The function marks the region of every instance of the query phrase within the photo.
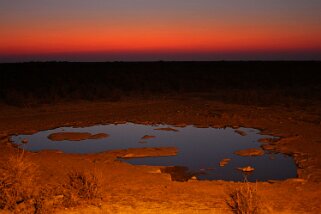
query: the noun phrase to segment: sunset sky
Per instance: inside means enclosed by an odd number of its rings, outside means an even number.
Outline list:
[[[321,60],[321,0],[315,0],[221,0],[0,0],[0,62],[59,60],[80,61],[99,61],[122,60],[126,61],[163,60]]]

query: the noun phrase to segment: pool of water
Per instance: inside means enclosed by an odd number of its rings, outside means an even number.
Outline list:
[[[198,128],[193,126],[179,127],[174,127],[177,131],[154,130],[157,129],[170,127],[167,125],[146,125],[128,123],[122,124],[97,125],[90,127],[79,128],[69,127],[63,127],[51,130],[43,131],[30,135],[22,135],[12,136],[11,140],[22,148],[29,151],[54,150],[60,150],[66,153],[75,153],[79,154],[96,153],[110,150],[134,148],[155,147],[175,147],[179,150],[177,156],[154,157],[123,159],[121,160],[132,164],[141,165],[172,166],[182,166],[187,167],[189,171],[196,172],[198,180],[225,180],[240,181],[244,179],[244,174],[236,168],[240,167],[251,166],[256,169],[246,178],[250,181],[258,180],[263,181],[274,179],[283,179],[296,177],[296,167],[293,159],[289,156],[283,154],[269,153],[266,150],[264,156],[248,157],[239,156],[232,153],[238,150],[253,148],[260,148],[261,143],[257,142],[261,138],[272,137],[259,134],[259,130],[248,128],[240,128],[246,135],[241,135],[231,128],[218,129],[214,128]],[[88,132],[92,134],[105,133],[109,134],[109,138],[97,139],[91,139],[74,142],[66,140],[62,141],[53,141],[47,138],[49,135],[58,132]],[[232,160],[225,166],[220,168],[219,163],[223,158],[229,158]],[[156,136],[154,138],[141,140],[144,135]],[[21,143],[22,139],[27,139],[28,143]]]

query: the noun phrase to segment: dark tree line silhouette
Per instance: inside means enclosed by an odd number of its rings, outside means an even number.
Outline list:
[[[321,62],[314,61],[308,62],[187,62],[161,62],[117,62],[95,63],[47,62],[38,62],[7,64],[0,64],[0,102],[12,105],[23,106],[45,103],[51,103],[76,100],[104,100],[115,101],[129,97],[142,97],[177,94],[198,93],[194,96],[205,96],[209,99],[245,104],[267,105],[284,104],[300,100],[304,102],[321,100]]]

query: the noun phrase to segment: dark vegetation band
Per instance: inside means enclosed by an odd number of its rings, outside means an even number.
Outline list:
[[[296,62],[219,62],[117,62],[95,63],[49,62],[38,62],[7,64],[0,64],[0,102],[12,105],[24,106],[34,104],[51,103],[74,100],[102,100],[117,101],[126,97],[139,96],[146,97],[153,96],[192,93],[199,93],[207,98],[220,101],[244,104],[271,105],[291,102],[291,100],[317,101],[321,100],[321,62],[314,61]]]

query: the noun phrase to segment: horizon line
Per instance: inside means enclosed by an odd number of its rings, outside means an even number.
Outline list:
[[[195,63],[210,62],[216,63],[221,62],[321,62],[321,60],[308,60],[304,59],[300,60],[301,59],[298,59],[294,60],[136,60],[125,60],[95,61],[80,61],[60,60],[43,60],[45,61],[39,60],[22,61],[10,62],[1,62],[0,60],[0,64],[15,64],[34,63],[171,63],[173,62],[182,63],[197,62]]]

